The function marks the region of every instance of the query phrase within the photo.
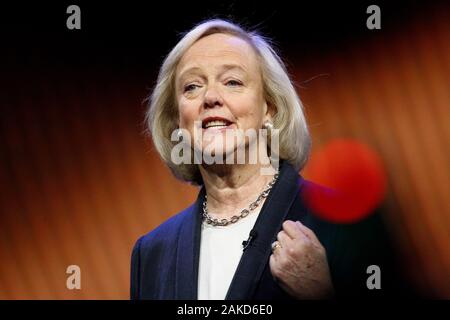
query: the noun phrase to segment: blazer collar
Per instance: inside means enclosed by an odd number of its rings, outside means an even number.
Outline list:
[[[262,275],[271,254],[271,243],[276,240],[277,233],[282,228],[282,224],[298,193],[300,185],[298,172],[288,163],[285,160],[280,167],[280,174],[278,180],[272,189],[263,206],[253,229],[257,231],[257,235],[246,250],[244,251],[226,296],[226,300],[239,300],[251,298]]]
[[[176,263],[175,278],[175,299],[180,300],[193,300],[197,299],[198,273],[200,248],[201,230],[202,218],[201,211],[206,192],[204,186],[200,191],[196,201],[191,207],[190,211],[182,222],[177,247]]]
[[[257,236],[243,253],[225,299],[237,300],[252,298],[251,297],[262,274],[271,253],[271,243],[276,240],[276,236],[298,193],[302,180],[297,171],[286,161],[282,161],[280,165],[280,174],[276,183],[273,187],[262,208],[254,227],[257,232]],[[197,299],[198,275],[202,217],[202,206],[205,196],[204,186],[200,191],[196,201],[192,207],[190,212],[182,224],[178,241],[175,276],[175,299],[181,299],[188,300]]]

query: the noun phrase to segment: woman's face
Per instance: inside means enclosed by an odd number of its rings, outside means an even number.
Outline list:
[[[257,56],[252,47],[245,41],[235,36],[224,34],[212,34],[199,40],[188,49],[178,64],[176,72],[176,95],[179,111],[179,127],[188,130],[192,138],[202,132],[201,149],[215,150],[212,155],[221,154],[223,157],[236,150],[240,143],[236,142],[234,138],[230,139],[226,132],[253,129],[258,133],[265,121],[271,119],[266,102],[263,96],[263,89],[262,78]],[[250,139],[246,139],[242,143],[248,145]]]

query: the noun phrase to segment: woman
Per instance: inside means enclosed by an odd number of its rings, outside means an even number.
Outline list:
[[[297,174],[306,161],[310,147],[310,139],[301,103],[287,74],[284,64],[266,40],[256,33],[246,31],[237,25],[221,20],[211,20],[198,25],[184,36],[165,59],[152,95],[148,115],[148,121],[155,147],[177,178],[202,186],[195,203],[138,240],[132,252],[131,299],[318,299],[331,297],[333,289],[327,257],[331,256],[334,228],[314,217],[304,205],[302,195],[311,184]],[[188,160],[199,154],[201,161],[176,161],[174,149],[181,139],[189,149],[183,151]],[[241,140],[226,135],[235,132],[257,132],[261,129],[268,129],[270,140],[264,136],[245,135]],[[238,160],[235,151],[243,147],[246,157],[244,162]],[[259,147],[253,162],[249,160],[256,150],[255,146]],[[216,160],[208,162],[205,153]],[[270,139],[276,139],[275,148]]]

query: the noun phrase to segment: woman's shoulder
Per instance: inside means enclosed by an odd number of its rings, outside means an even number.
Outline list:
[[[195,204],[192,205],[177,213],[166,220],[154,229],[140,237],[137,242],[141,248],[146,246],[153,245],[158,242],[168,242],[175,241],[182,225],[189,219],[192,219],[193,209],[194,211]]]

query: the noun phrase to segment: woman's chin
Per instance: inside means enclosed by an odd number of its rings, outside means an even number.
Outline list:
[[[209,164],[216,163],[220,161],[219,163],[223,163],[227,162],[230,164],[236,163],[236,156],[235,158],[236,148],[234,144],[229,146],[225,147],[221,144],[209,144],[202,149],[203,161]],[[229,159],[228,161],[225,159]]]

